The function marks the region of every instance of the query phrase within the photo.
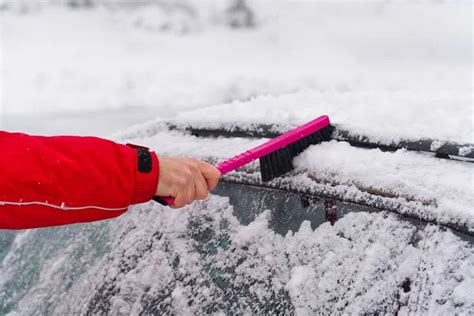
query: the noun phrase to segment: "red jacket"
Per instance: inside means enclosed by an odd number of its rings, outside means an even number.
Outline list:
[[[0,132],[0,229],[21,229],[51,226],[94,221],[115,217],[125,212],[131,204],[146,202],[154,196],[157,187],[159,174],[159,164],[156,154],[140,149],[93,137],[79,137],[65,136],[49,137],[33,136],[17,133]],[[145,167],[139,165],[145,163]]]

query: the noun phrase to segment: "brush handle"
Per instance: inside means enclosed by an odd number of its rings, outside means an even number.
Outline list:
[[[297,141],[314,133],[330,124],[329,117],[325,115],[323,115],[307,123],[288,132],[245,152],[231,158],[223,162],[216,167],[221,173],[221,175],[226,174],[273,152]],[[164,205],[171,205],[175,202],[173,197],[155,197],[154,200]]]

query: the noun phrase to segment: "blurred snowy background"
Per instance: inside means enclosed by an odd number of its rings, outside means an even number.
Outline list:
[[[0,128],[33,133],[107,135],[152,118],[171,116],[183,110],[247,99],[260,95],[280,95],[290,92],[310,90],[341,93],[356,91],[377,91],[381,93],[397,91],[444,91],[468,93],[472,90],[472,2],[465,1],[288,1],[200,0],[1,0],[1,14],[1,81]]]

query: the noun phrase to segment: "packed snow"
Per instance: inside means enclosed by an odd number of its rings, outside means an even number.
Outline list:
[[[216,163],[265,141],[261,139],[196,138],[183,131],[169,129],[167,123],[208,127],[231,127],[276,123],[286,129],[325,113],[346,129],[383,142],[425,138],[438,140],[433,147],[448,141],[473,144],[472,41],[472,2],[449,3],[440,1],[392,2],[248,1],[255,15],[255,28],[231,29],[223,21],[222,1],[161,1],[167,6],[195,8],[166,11],[159,7],[120,8],[115,0],[102,0],[107,6],[76,10],[30,2],[0,0],[17,8],[1,12],[0,129],[45,134],[94,134],[148,146],[161,155],[195,156]],[[274,213],[264,207],[253,207],[245,224],[238,208],[224,192],[180,210],[171,210],[152,202],[134,207],[119,218],[103,222],[47,229],[0,233],[0,314],[15,315],[46,314],[207,314],[373,314],[473,314],[472,289],[474,285],[474,176],[472,163],[444,160],[429,155],[401,150],[393,153],[349,147],[345,142],[328,142],[310,148],[295,160],[296,171],[275,181],[269,186],[288,185],[311,192],[331,192],[331,196],[350,202],[376,197],[391,205],[390,211],[351,211],[332,226],[327,222],[317,227],[307,221],[292,222],[293,228],[276,231]],[[276,198],[274,190],[263,195],[249,193],[240,198],[255,206]],[[228,178],[260,180],[255,163]],[[309,205],[305,212],[320,216],[318,207]],[[291,205],[283,203],[281,212],[292,215]],[[464,234],[449,228],[451,224],[465,227]],[[460,149],[460,156],[469,155],[470,145]]]

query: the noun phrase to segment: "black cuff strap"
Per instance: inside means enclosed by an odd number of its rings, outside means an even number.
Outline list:
[[[140,146],[132,144],[128,144],[126,145],[137,150],[137,168],[139,172],[144,173],[150,173],[152,170],[152,156],[147,147]]]

